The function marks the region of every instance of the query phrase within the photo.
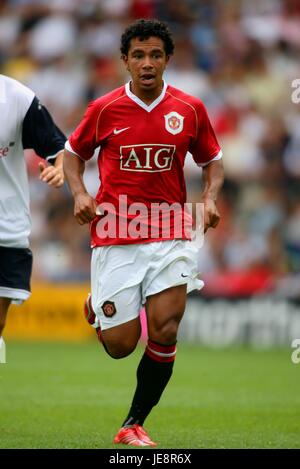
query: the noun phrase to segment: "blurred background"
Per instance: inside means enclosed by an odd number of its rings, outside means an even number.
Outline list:
[[[167,82],[203,100],[223,151],[226,179],[218,204],[222,219],[218,229],[208,231],[199,259],[199,269],[206,285],[202,291],[191,296],[187,305],[188,312],[182,326],[182,335],[189,339],[208,344],[227,344],[247,341],[255,344],[274,345],[290,343],[294,337],[300,337],[300,183],[300,105],[292,102],[292,81],[300,77],[300,1],[294,0],[79,0],[0,0],[0,73],[16,78],[30,87],[51,112],[58,125],[68,136],[78,124],[89,101],[123,84],[128,78],[120,60],[119,41],[124,28],[136,18],[157,18],[168,22],[175,39],[175,52],[165,76]],[[13,310],[7,331],[7,336],[51,337],[85,337],[92,333],[81,319],[82,301],[89,290],[90,254],[88,227],[79,227],[73,217],[73,204],[67,185],[61,190],[52,190],[38,180],[38,158],[31,152],[27,152],[31,194],[32,225],[31,246],[34,254],[33,297],[20,308]],[[201,190],[201,171],[188,155],[185,170],[189,201],[198,202]],[[96,194],[98,187],[96,157],[88,163],[85,179],[91,194]],[[74,322],[78,317],[78,332],[71,335],[68,320]]]

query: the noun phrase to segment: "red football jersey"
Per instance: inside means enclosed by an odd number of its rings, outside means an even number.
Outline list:
[[[204,106],[200,100],[164,83],[162,94],[148,106],[130,91],[130,83],[127,84],[91,102],[80,124],[70,137],[65,147],[85,161],[93,156],[96,148],[100,146],[98,165],[101,183],[96,199],[99,204],[99,214],[91,223],[92,247],[114,244],[125,244],[146,242],[177,238],[186,239],[190,237],[181,229],[186,213],[180,222],[180,213],[176,210],[168,210],[169,205],[183,208],[186,201],[186,190],[183,167],[186,155],[189,150],[197,164],[204,165],[221,157],[222,153]],[[166,230],[163,221],[168,218],[170,226]]]

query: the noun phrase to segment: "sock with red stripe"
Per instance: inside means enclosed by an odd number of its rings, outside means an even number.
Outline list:
[[[127,426],[135,424],[142,425],[153,407],[158,403],[163,392],[172,374],[176,351],[176,344],[168,345],[159,344],[149,339],[145,352],[139,364],[137,371],[137,385],[129,413],[122,426]]]

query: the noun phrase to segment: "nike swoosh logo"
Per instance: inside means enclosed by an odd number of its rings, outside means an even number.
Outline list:
[[[182,274],[180,275],[185,278],[186,277],[188,277],[188,275]]]
[[[122,132],[124,132],[124,131],[129,129],[131,127],[125,127],[127,128],[118,129],[114,129],[113,133],[116,135],[117,135]]]

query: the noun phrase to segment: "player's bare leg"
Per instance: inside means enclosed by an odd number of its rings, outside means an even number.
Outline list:
[[[112,327],[103,331],[101,329],[100,323],[93,309],[91,299],[91,294],[89,294],[84,304],[84,314],[86,319],[89,323],[96,331],[99,340],[103,345],[107,353],[113,358],[124,358],[134,351],[141,334],[141,326],[139,317],[117,326]]]
[[[186,292],[187,288],[186,285],[180,285],[160,292],[147,298],[146,308],[148,327],[148,335],[151,340],[163,344],[168,345],[176,342],[178,329],[179,325],[184,313],[186,304]]]
[[[176,343],[178,327],[184,313],[186,301],[186,285],[179,286],[170,288],[147,298],[146,306],[149,340],[144,354],[137,369],[137,386],[129,413],[121,428],[115,437],[113,442],[134,446],[156,446],[143,427],[144,421],[152,409],[158,402],[171,376],[176,353]],[[123,358],[130,354],[136,348],[141,332],[140,317],[114,327],[101,331],[101,336],[97,333],[107,353],[114,358]],[[97,319],[91,305],[90,297],[87,298],[85,310],[85,316],[89,323],[97,329]]]
[[[172,374],[173,367],[176,353],[176,344],[178,328],[184,313],[186,302],[186,285],[175,286],[147,298],[146,307],[148,326],[148,333],[149,337],[146,349],[137,369],[137,385],[129,413],[124,422],[121,429],[115,437],[114,442],[138,446],[155,446],[156,444],[152,441],[143,428],[144,421],[154,406],[158,403],[163,392]]]
[[[6,322],[7,315],[9,306],[11,302],[11,299],[7,298],[0,298],[0,363],[4,363],[6,362],[5,351],[5,344],[2,335]]]
[[[91,296],[90,294],[85,302],[84,309],[85,318],[95,329],[99,339],[107,353],[114,358],[122,358],[130,354],[135,348],[141,335],[141,326],[139,317],[117,326],[101,331],[100,324],[92,307]],[[149,437],[143,428],[139,424],[134,424],[121,428],[114,439],[114,443],[120,443],[135,446],[157,446]]]

